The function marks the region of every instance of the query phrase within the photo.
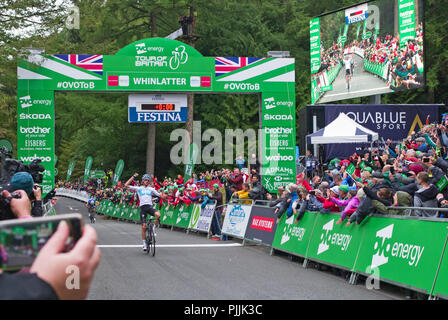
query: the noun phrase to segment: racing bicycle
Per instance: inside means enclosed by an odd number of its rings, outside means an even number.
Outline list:
[[[150,216],[147,218],[146,227],[146,244],[147,248],[146,253],[149,254],[149,253],[153,256],[155,256],[156,244],[155,228],[156,228],[154,221],[157,218]]]

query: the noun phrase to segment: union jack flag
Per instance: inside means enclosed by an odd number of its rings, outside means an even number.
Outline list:
[[[247,66],[261,60],[266,58],[258,58],[238,57],[215,57],[215,77],[218,77],[230,72]]]
[[[103,74],[103,55],[84,55],[78,54],[80,55],[74,54],[65,54],[60,55],[54,55],[53,57],[61,60],[76,66],[101,75]]]

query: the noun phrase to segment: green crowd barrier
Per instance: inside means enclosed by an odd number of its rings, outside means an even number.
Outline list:
[[[305,213],[299,223],[295,225],[295,216],[293,215],[288,218],[285,213],[280,220],[274,239],[272,247],[281,251],[298,255],[302,257],[306,256],[310,240],[313,233],[315,222],[317,215],[313,214]]]
[[[174,226],[186,229],[189,229],[190,219],[193,209],[193,204],[189,205],[190,206],[184,205],[174,207],[164,204],[161,208],[159,204],[155,204],[153,207],[161,213],[161,224],[163,225]],[[139,208],[128,206],[122,204],[118,205],[114,205],[110,200],[103,200],[97,208],[97,212],[106,215],[120,219],[134,221],[140,221],[140,213]]]
[[[364,60],[364,68],[368,71],[379,76],[380,77],[384,79],[384,73],[386,66],[385,64],[379,63],[374,63],[367,60]]]
[[[341,214],[307,213],[295,224],[295,216],[288,218],[284,215],[279,223],[272,247],[278,250],[351,271],[357,274],[361,274],[427,294],[444,297],[448,296],[448,253],[445,253],[448,233],[448,219],[424,219],[412,217],[389,217],[374,216],[366,218],[360,225],[353,224],[346,226],[346,220],[341,224],[336,224]]]

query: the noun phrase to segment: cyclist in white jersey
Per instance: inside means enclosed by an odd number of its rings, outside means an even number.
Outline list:
[[[352,64],[354,64],[353,60],[350,56],[346,55],[344,58],[343,62],[345,67],[346,73],[346,80],[347,88],[349,88],[349,78],[351,82],[351,70]]]
[[[137,191],[140,203],[139,202],[140,212],[140,221],[142,225],[142,234],[143,250],[146,251],[147,250],[146,237],[146,218],[147,214],[156,217],[156,225],[160,224],[160,212],[154,209],[152,205],[153,204],[152,199],[153,195],[164,198],[164,195],[160,194],[157,190],[150,186],[150,176],[147,174],[143,175],[142,180],[143,186],[130,186],[130,184],[138,175],[136,172],[125,184],[126,188]]]

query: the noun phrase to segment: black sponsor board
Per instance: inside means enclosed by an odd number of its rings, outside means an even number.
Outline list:
[[[277,226],[277,218],[274,213],[275,208],[256,206],[254,205],[252,208],[249,220],[244,238],[255,242],[262,243],[266,245],[271,246],[273,242]]]

